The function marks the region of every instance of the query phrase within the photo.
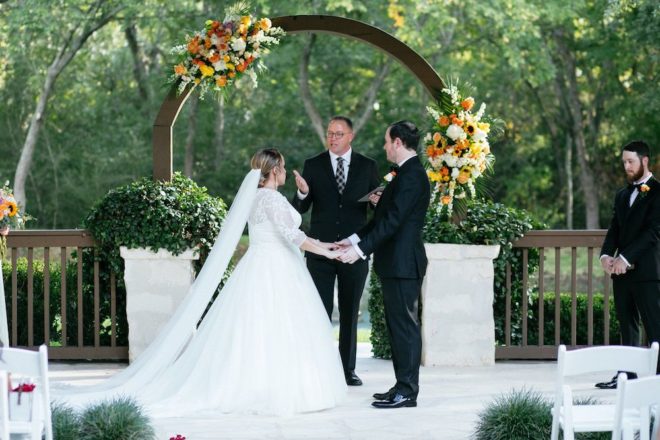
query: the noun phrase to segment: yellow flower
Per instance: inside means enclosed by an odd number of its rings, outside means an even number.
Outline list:
[[[226,65],[228,69],[233,71],[234,69],[235,71],[235,65],[232,63],[226,63]]]
[[[466,133],[470,135],[474,135],[476,128],[475,124],[472,122],[467,122],[469,123],[465,124],[464,130]]]
[[[241,19],[241,24],[245,24],[243,25],[248,26],[251,24],[251,20],[250,16],[242,16]]]
[[[485,132],[486,133],[488,133],[490,128],[490,124],[486,123],[478,123],[478,128]]]
[[[200,84],[201,80],[200,78],[196,78],[195,77],[194,82],[196,85]]]
[[[442,204],[447,205],[452,201],[452,197],[448,196],[443,196],[441,199]]]
[[[428,170],[427,173],[430,180],[434,182],[438,182],[442,180],[442,176],[441,173],[432,170]]]
[[[230,56],[228,55],[224,55],[223,60],[226,63],[230,61]]]
[[[643,184],[640,186],[640,191],[643,193],[645,193],[649,191],[650,189],[649,185]]]
[[[214,72],[214,70],[212,67],[205,65],[201,65],[200,68],[201,74],[202,72],[203,77],[208,77],[213,76]]]
[[[8,214],[10,217],[14,217],[18,212],[18,208],[16,203],[10,200],[10,201],[7,202]]]
[[[268,31],[271,28],[272,24],[271,20],[267,18],[264,18],[260,20],[260,26],[264,31]]]

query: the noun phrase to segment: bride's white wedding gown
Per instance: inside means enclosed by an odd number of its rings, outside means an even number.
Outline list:
[[[213,411],[270,414],[287,414],[319,410],[335,406],[346,393],[346,386],[340,359],[333,337],[331,325],[298,247],[307,238],[299,228],[302,218],[281,193],[262,187],[257,193],[248,222],[250,242],[247,251],[238,264],[184,352],[159,380],[160,385],[138,397],[154,415],[162,415]]]
[[[151,345],[123,371],[98,385],[75,387],[51,387],[54,399],[79,408],[101,401],[126,396],[134,398],[154,417],[195,416],[212,417],[224,412],[282,415],[333,408],[346,394],[345,380],[331,325],[314,284],[307,270],[299,246],[306,237],[299,229],[301,217],[278,191],[257,187],[260,171],[254,169],[246,175],[223,224],[221,231],[204,265],[186,297]],[[219,283],[244,228],[247,219],[251,244],[198,328],[193,332]]]

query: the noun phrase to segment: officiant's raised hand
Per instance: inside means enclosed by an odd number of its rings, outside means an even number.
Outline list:
[[[295,182],[298,189],[302,194],[307,194],[309,191],[309,187],[305,179],[299,173],[297,170],[293,170],[293,173],[295,177]]]

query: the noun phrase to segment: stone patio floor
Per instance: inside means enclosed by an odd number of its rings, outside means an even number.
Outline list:
[[[474,431],[479,412],[497,395],[525,387],[540,391],[550,398],[554,391],[556,362],[502,361],[487,367],[422,367],[420,374],[420,393],[418,397],[418,407],[389,410],[381,410],[370,407],[372,393],[386,391],[395,382],[391,362],[372,358],[370,344],[361,343],[358,348],[357,373],[365,384],[359,387],[349,387],[347,398],[341,405],[331,410],[288,417],[273,417],[249,415],[231,415],[221,414],[212,419],[196,418],[153,419],[158,439],[167,439],[178,434],[184,435],[187,440],[232,439],[375,439],[469,439]],[[50,366],[51,381],[76,384],[95,383],[124,368],[126,364],[94,363],[70,363],[52,362]],[[594,396],[602,400],[614,400],[614,391],[603,391],[593,388],[593,383],[611,377],[613,371],[581,377],[575,381],[580,393]]]

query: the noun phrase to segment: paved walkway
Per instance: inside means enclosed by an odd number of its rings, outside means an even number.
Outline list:
[[[413,439],[469,439],[474,429],[478,414],[495,396],[524,387],[540,391],[549,397],[553,395],[556,364],[552,362],[499,362],[491,367],[422,367],[420,375],[420,393],[417,407],[392,410],[381,410],[370,407],[372,393],[386,391],[393,383],[392,362],[371,358],[370,344],[359,344],[357,372],[364,382],[364,387],[350,387],[346,401],[336,408],[316,413],[304,414],[286,418],[238,415],[221,415],[211,420],[207,419],[175,418],[153,420],[159,439],[168,439],[178,433],[186,436],[187,440],[244,439],[350,439],[354,440]],[[95,383],[121,369],[125,365],[92,363],[82,364],[51,363],[52,382]],[[592,383],[610,377],[609,373],[578,378],[578,385],[585,395],[593,395],[602,400],[614,399],[614,392],[595,390]]]

